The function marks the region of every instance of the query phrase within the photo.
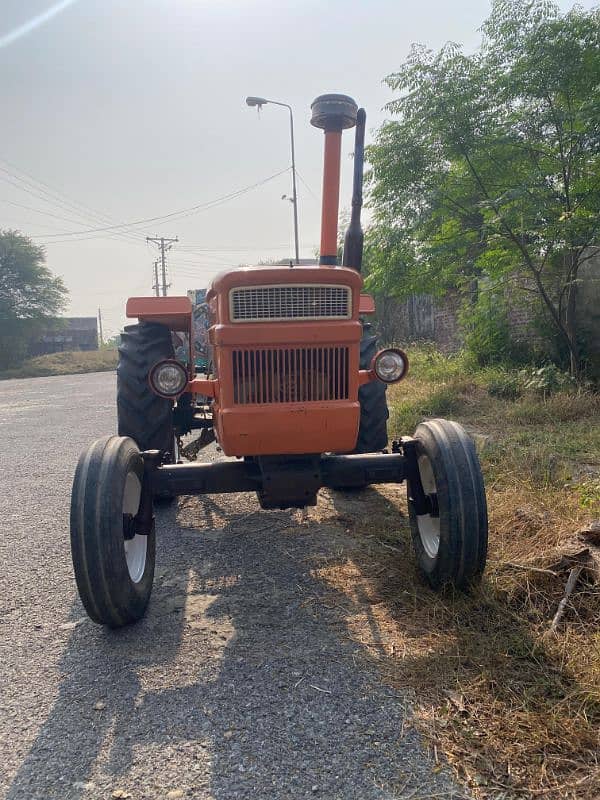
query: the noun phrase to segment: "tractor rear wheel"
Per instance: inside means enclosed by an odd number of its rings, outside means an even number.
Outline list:
[[[380,452],[386,448],[388,440],[387,429],[387,422],[389,415],[386,398],[387,385],[378,380],[363,385],[359,389],[358,395],[360,406],[360,416],[358,436],[355,448],[352,452],[356,454]],[[364,323],[363,328],[363,335],[361,340],[359,369],[369,369],[373,358],[378,351],[378,340],[377,335],[369,333],[371,327],[370,323]],[[355,492],[360,491],[365,487],[355,485],[351,487],[335,486],[335,491],[342,491]]]
[[[410,483],[407,484],[409,516],[413,543],[419,571],[433,589],[438,590],[446,586],[464,589],[477,582],[483,573],[487,556],[488,524],[485,488],[477,454],[472,440],[460,424],[442,419],[434,419],[420,424],[415,432],[418,467],[423,488],[431,503],[432,513],[417,515],[412,501]]]
[[[157,395],[152,391],[148,382],[148,374],[156,362],[175,357],[170,330],[161,324],[143,322],[138,324],[126,326],[121,338],[117,371],[117,396],[118,430],[119,435],[132,437],[141,449],[158,449],[171,452],[173,444],[173,401]]]
[[[94,622],[116,628],[139,620],[144,614],[151,594],[155,561],[155,536],[154,527],[148,534],[137,534],[131,523],[138,512],[142,498],[144,463],[138,448],[133,440],[127,437],[111,436],[96,440],[81,456],[78,463],[72,488],[70,526],[71,548],[75,577],[80,597],[87,613]]]
[[[387,423],[389,415],[386,398],[387,385],[379,380],[375,380],[363,385],[359,389],[360,419],[358,437],[354,453],[372,453],[384,450],[388,444]],[[379,349],[377,336],[369,332],[371,326],[368,322],[364,327],[360,350],[360,370],[369,369],[373,358]]]
[[[175,357],[170,330],[161,324],[142,322],[126,326],[122,334],[117,371],[117,397],[118,435],[131,437],[141,450],[158,449],[169,453],[168,462],[173,464],[179,457],[173,419],[173,401],[156,395],[151,389],[148,380],[149,371],[159,361]],[[166,501],[172,500],[172,496],[160,494],[155,499]]]

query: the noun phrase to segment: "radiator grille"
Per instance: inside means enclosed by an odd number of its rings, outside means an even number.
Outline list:
[[[230,291],[230,317],[232,322],[246,322],[270,320],[277,321],[292,319],[350,319],[352,312],[351,287],[334,285],[279,285],[235,288]]]
[[[348,399],[349,347],[320,347],[310,348],[233,350],[233,370],[234,404],[286,403],[341,400]]]

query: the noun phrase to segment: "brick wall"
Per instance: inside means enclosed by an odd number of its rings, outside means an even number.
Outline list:
[[[458,321],[460,306],[460,299],[458,293],[449,293],[441,299],[426,295],[414,295],[402,302],[389,297],[377,297],[377,314],[376,323],[384,343],[396,343],[400,345],[416,341],[432,341],[444,352],[454,352],[461,348],[462,340]],[[579,276],[578,293],[578,326],[586,343],[586,349],[595,363],[594,372],[600,375],[600,248],[597,254],[582,265]],[[540,304],[536,294],[511,286],[507,291],[508,317],[513,339],[543,346],[543,338],[534,325],[535,318],[540,309]]]

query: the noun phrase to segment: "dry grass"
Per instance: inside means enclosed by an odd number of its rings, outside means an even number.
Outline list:
[[[93,351],[84,351],[62,352],[41,356],[27,360],[20,367],[0,372],[0,380],[5,379],[40,377],[59,375],[74,374],[107,371],[115,370],[117,365],[117,350],[105,348]]]
[[[557,394],[544,401],[530,396],[510,403],[488,395],[485,372],[470,378],[430,370],[418,378],[418,362],[412,378],[391,393],[393,434],[409,433],[420,417],[446,413],[479,433],[490,511],[490,551],[487,571],[481,587],[471,595],[436,595],[417,582],[404,500],[392,486],[370,489],[358,498],[332,494],[333,506],[311,512],[342,523],[362,538],[351,558],[322,566],[319,575],[349,598],[347,622],[353,636],[365,646],[391,684],[416,691],[419,724],[435,748],[446,757],[477,797],[599,798],[600,794],[600,594],[589,574],[585,573],[570,601],[556,636],[546,635],[563,593],[571,564],[560,556],[563,548],[581,526],[600,515],[600,506],[582,502],[581,479],[596,481],[600,467],[600,396],[588,394]]]

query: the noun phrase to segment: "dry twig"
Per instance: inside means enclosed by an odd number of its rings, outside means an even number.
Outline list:
[[[577,565],[571,569],[566,585],[564,594],[559,604],[558,608],[554,617],[547,635],[555,633],[559,623],[565,611],[567,603],[572,592],[583,569],[583,565]]]

